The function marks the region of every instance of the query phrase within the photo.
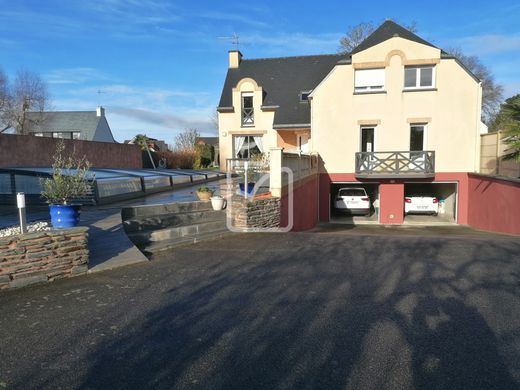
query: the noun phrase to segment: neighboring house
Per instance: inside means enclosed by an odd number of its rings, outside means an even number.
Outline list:
[[[97,107],[96,111],[66,111],[44,112],[26,112],[25,124],[26,128],[24,132],[30,135],[44,137],[87,140],[88,141],[115,142],[109,125],[105,116],[105,109],[102,107]]]
[[[427,192],[439,198],[455,222],[458,202],[466,201],[459,195],[459,186],[466,186],[462,173],[479,172],[482,91],[480,81],[455,58],[392,21],[386,21],[349,54],[341,54],[244,60],[239,51],[229,51],[229,66],[218,109],[221,165],[225,166],[227,159],[248,158],[253,154],[266,152],[275,147],[317,154],[320,162],[320,220],[329,220],[332,201],[341,186],[364,186],[373,203],[377,199],[382,213],[380,223],[402,223],[404,198],[409,194]]]
[[[196,143],[200,145],[212,145],[214,149],[214,158],[213,165],[219,165],[220,158],[219,147],[219,137],[201,137],[197,138]]]
[[[147,142],[149,150],[153,152],[164,152],[169,151],[169,150],[168,146],[164,140],[160,140],[148,137],[147,138]],[[136,142],[136,137],[135,137],[131,139],[133,140],[125,140],[124,143],[127,144],[135,144]]]

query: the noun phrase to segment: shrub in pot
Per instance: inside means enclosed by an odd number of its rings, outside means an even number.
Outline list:
[[[90,163],[85,158],[77,159],[74,155],[64,156],[65,145],[63,141],[59,141],[57,145],[54,157],[52,177],[43,179],[41,195],[49,204],[51,223],[54,228],[69,228],[79,225],[81,205],[73,202],[79,198],[83,197],[88,193],[93,177],[89,178]]]
[[[203,186],[198,188],[197,193],[199,200],[205,201],[209,201],[212,196],[214,192],[213,190],[206,186]]]

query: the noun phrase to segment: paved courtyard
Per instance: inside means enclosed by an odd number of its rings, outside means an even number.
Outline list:
[[[414,228],[352,227],[322,227],[317,232],[285,234],[246,234],[181,248],[145,263],[27,289],[0,293],[0,388],[27,389],[46,388],[191,389],[520,389],[520,240],[514,237],[485,234],[458,227]]]

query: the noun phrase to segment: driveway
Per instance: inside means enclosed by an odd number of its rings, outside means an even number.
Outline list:
[[[326,226],[314,232],[285,234],[244,234],[185,247],[156,258],[150,262],[22,290],[0,293],[0,388],[224,389],[520,389],[520,239],[513,237],[481,233],[458,227],[430,228],[393,228],[369,227],[347,230]]]

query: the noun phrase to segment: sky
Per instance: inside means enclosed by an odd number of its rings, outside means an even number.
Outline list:
[[[365,21],[380,24],[387,18],[403,24],[417,23],[418,35],[439,47],[460,47],[466,54],[477,55],[504,87],[504,98],[520,92],[520,4],[519,0],[473,1],[353,1],[349,0],[321,1],[270,1],[248,2],[240,1],[92,0],[0,0],[0,66],[12,79],[20,68],[39,73],[48,85],[53,110],[94,110],[97,105],[105,106],[107,118],[116,139],[119,143],[141,132],[172,144],[176,134],[186,128],[196,128],[205,136],[218,135],[213,120],[228,66],[228,50],[235,48],[229,38],[235,33],[239,35],[239,47],[245,58],[256,58],[333,53],[338,50],[339,40],[349,27]]]

